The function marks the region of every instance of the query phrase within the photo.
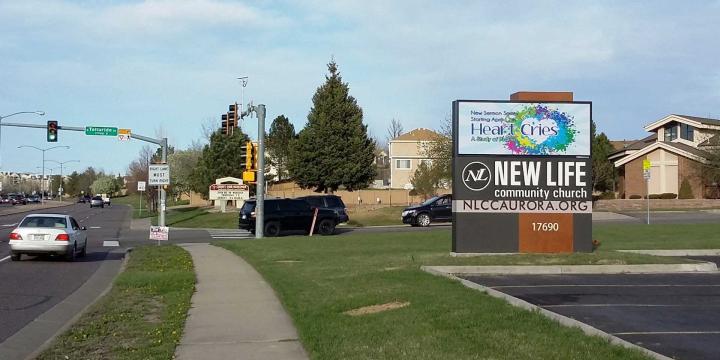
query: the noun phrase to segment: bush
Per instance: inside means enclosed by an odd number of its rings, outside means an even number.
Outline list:
[[[663,199],[675,199],[677,198],[677,194],[673,193],[662,193],[661,195],[660,193],[660,198]]]
[[[644,198],[640,195],[635,194],[631,195],[630,195],[629,199],[640,199]]]
[[[599,195],[599,199],[604,200],[611,200],[616,198],[615,193],[611,191],[606,191]]]
[[[678,199],[693,199],[694,197],[693,193],[692,188],[687,178],[683,178],[683,179],[680,186]]]

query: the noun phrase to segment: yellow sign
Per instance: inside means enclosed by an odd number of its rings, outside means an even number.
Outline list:
[[[650,170],[651,168],[651,161],[646,159],[644,160],[643,161],[643,170]]]
[[[130,140],[131,136],[131,129],[118,129],[117,135],[119,140],[122,141],[126,141]]]
[[[254,171],[244,171],[243,174],[242,178],[244,183],[254,183],[256,180],[256,172]]]

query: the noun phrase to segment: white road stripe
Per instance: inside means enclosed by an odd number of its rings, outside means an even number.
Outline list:
[[[568,284],[566,285],[556,284],[554,285],[516,285],[496,286],[490,287],[493,289],[525,288],[544,288],[567,287],[720,287],[720,284],[599,284],[595,285],[583,284],[573,284],[575,285]]]
[[[682,332],[624,332],[612,333],[612,335],[689,335],[712,334],[720,334],[720,331],[686,331]]]
[[[5,258],[0,259],[0,262],[2,262],[10,258],[9,254],[8,256],[4,257]]]
[[[101,227],[99,226],[90,226],[89,229],[101,229]]]
[[[11,227],[17,225],[17,223],[14,223],[10,224],[6,224],[0,225],[0,226],[5,227]]]
[[[103,241],[103,247],[119,247],[119,241]]]

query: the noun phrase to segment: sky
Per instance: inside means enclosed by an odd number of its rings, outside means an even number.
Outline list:
[[[399,119],[406,131],[420,127],[438,129],[450,114],[453,99],[507,99],[515,91],[573,91],[576,100],[593,101],[593,117],[599,129],[614,140],[646,137],[643,126],[671,113],[720,118],[720,46],[720,1],[374,1],[223,1],[219,0],[81,1],[0,0],[0,116],[20,111],[44,110],[46,116],[18,115],[2,121],[41,124],[54,119],[62,126],[113,126],[151,137],[167,137],[170,144],[181,149],[203,139],[202,124],[218,123],[229,103],[241,102],[242,86],[237,77],[248,76],[243,99],[267,106],[267,128],[274,118],[284,113],[299,131],[306,123],[315,90],[324,82],[329,60],[334,59],[363,112],[372,136],[384,140],[391,118]],[[112,173],[124,173],[146,143],[136,140],[121,142],[111,137],[87,136],[80,132],[60,131],[58,143],[46,143],[44,129],[2,127],[0,170],[34,172],[42,163],[42,152],[17,146],[28,145],[42,147],[67,144],[71,148],[47,150],[46,159],[68,161],[64,173],[90,166]],[[251,135],[258,133],[255,117],[240,124]]]

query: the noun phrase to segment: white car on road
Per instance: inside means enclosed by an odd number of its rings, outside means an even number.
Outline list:
[[[77,256],[85,257],[87,248],[86,227],[80,227],[75,219],[70,216],[62,214],[32,214],[26,216],[14,230],[9,234],[9,242],[11,253],[11,260],[19,262],[22,254],[51,254],[64,256],[67,261],[74,261]]]

